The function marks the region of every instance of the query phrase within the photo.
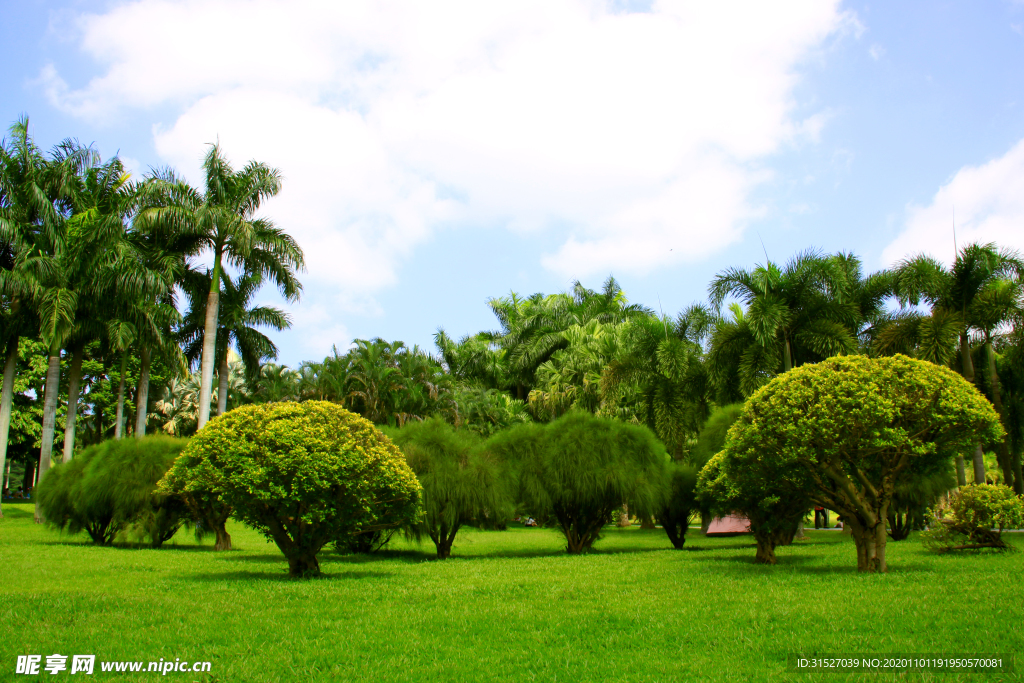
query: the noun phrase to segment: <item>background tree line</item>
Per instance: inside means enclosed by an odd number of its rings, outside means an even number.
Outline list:
[[[78,449],[108,438],[157,432],[191,436],[213,415],[247,403],[324,400],[340,404],[378,424],[398,427],[433,416],[485,436],[519,423],[548,422],[576,409],[650,427],[676,461],[694,463],[701,431],[715,409],[742,401],[773,378],[796,367],[842,354],[885,356],[901,353],[954,369],[991,400],[1007,433],[997,444],[980,441],[957,458],[960,485],[966,483],[968,460],[973,481],[1002,481],[1022,493],[1021,454],[1024,449],[1024,384],[1022,356],[1022,259],[995,245],[972,244],[960,249],[951,268],[926,255],[911,256],[890,270],[867,274],[855,254],[806,251],[785,262],[724,270],[709,285],[707,298],[671,318],[629,301],[613,277],[598,291],[576,283],[568,292],[492,298],[496,329],[454,339],[438,328],[433,352],[382,339],[356,340],[349,348],[292,369],[272,362],[278,351],[263,330],[289,327],[285,312],[252,303],[263,284],[272,283],[291,301],[301,294],[302,251],[288,234],[257,213],[262,202],[280,190],[279,172],[255,161],[235,171],[216,145],[204,157],[204,188],[192,188],[169,169],[156,169],[135,181],[116,157],[105,161],[91,148],[67,139],[46,154],[32,143],[26,119],[13,125],[0,153],[0,320],[5,362],[0,414],[0,465],[27,483],[50,466],[54,443],[69,460]]]

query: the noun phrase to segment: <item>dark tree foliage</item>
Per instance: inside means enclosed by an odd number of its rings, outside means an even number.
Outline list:
[[[683,549],[685,542],[685,535],[688,529],[690,519],[699,509],[699,503],[696,494],[697,470],[692,464],[674,462],[669,465],[668,479],[669,483],[666,500],[656,515],[657,522],[661,524],[674,548]]]
[[[155,548],[171,538],[188,519],[188,510],[181,497],[156,490],[156,485],[167,472],[189,440],[163,436],[150,436],[143,439],[108,440],[87,450],[94,452],[85,471],[84,485],[92,495],[99,495],[112,500],[118,518],[137,527]]]
[[[38,501],[48,522],[55,527],[75,533],[85,530],[97,544],[110,545],[119,533],[136,525],[156,548],[173,536],[186,519],[184,503],[181,499],[155,490],[157,482],[163,477],[187,442],[183,440],[157,436],[143,439],[109,440],[88,448],[72,461],[56,466],[38,487]]]
[[[448,559],[456,533],[468,523],[508,519],[514,509],[507,477],[501,462],[493,452],[481,448],[482,438],[467,430],[457,430],[437,417],[423,422],[412,422],[389,433],[402,451],[423,488],[423,518],[410,528],[414,535],[427,534],[435,544],[438,559]]]
[[[519,488],[522,501],[535,514],[553,516],[566,539],[568,552],[574,554],[586,552],[599,537],[601,529],[624,504],[639,517],[653,517],[662,507],[666,495],[668,456],[664,447],[648,428],[581,412],[572,412],[546,425],[524,425],[496,435],[487,442],[487,448],[515,466],[519,472]]]

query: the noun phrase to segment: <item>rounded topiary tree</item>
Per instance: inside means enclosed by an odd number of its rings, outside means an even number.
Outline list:
[[[370,422],[334,404],[320,401],[242,406],[210,421],[191,441],[169,473],[166,487],[190,480],[184,470],[201,469],[208,495],[215,495],[233,510],[233,515],[274,541],[288,560],[291,576],[314,576],[320,573],[317,555],[324,545],[347,534],[400,526],[417,518],[421,496],[420,486],[399,449]]]
[[[434,542],[438,559],[448,559],[456,535],[461,526],[476,521],[506,521],[514,509],[504,468],[493,452],[481,448],[482,438],[465,429],[457,430],[437,417],[421,422],[410,422],[400,429],[391,432],[392,438],[401,449],[423,488],[423,518],[411,528],[415,534],[425,533]]]
[[[1001,438],[1003,431],[994,408],[972,385],[948,368],[900,355],[875,359],[859,356],[836,357],[816,364],[805,365],[780,375],[752,395],[735,425],[730,429],[724,456],[752,470],[786,473],[799,468],[809,479],[813,501],[839,513],[852,532],[857,547],[858,567],[860,571],[885,571],[886,520],[897,485],[947,469],[955,456],[978,441],[989,442]]]
[[[523,426],[498,434],[488,441],[487,448],[516,464],[518,468],[521,496],[531,511],[555,518],[567,541],[567,551],[574,554],[587,551],[599,537],[601,529],[625,503],[636,516],[654,516],[661,508],[666,497],[668,456],[664,447],[648,428],[582,412],[571,412],[544,426]]]
[[[738,513],[746,518],[756,543],[755,563],[776,565],[775,548],[788,544],[807,510],[812,504],[812,483],[804,471],[796,466],[781,466],[777,463],[750,457],[748,453],[738,454],[726,448],[711,459],[700,472],[698,480],[698,495],[706,509],[719,516]]]

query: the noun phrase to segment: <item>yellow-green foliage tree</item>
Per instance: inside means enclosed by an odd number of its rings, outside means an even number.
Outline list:
[[[948,368],[898,355],[877,360],[861,356],[834,357],[816,364],[798,367],[772,380],[749,399],[740,418],[729,432],[723,458],[778,472],[801,470],[809,479],[813,501],[839,513],[851,529],[856,544],[859,571],[886,571],[886,521],[896,485],[952,467],[953,458],[977,441],[990,442],[1002,438],[1003,430],[993,406],[968,382]]]
[[[457,532],[465,524],[488,521],[502,523],[510,517],[514,510],[508,479],[503,463],[490,451],[481,448],[483,439],[466,429],[458,430],[436,417],[426,421],[408,423],[402,428],[389,433],[401,449],[423,488],[423,517],[411,530],[418,535],[424,532],[435,543],[438,559],[448,559]]]
[[[314,576],[320,573],[317,555],[324,545],[347,534],[365,533],[377,529],[401,526],[417,519],[422,489],[400,450],[370,422],[334,404],[320,401],[242,406],[210,421],[190,442],[162,484],[172,491],[192,481],[190,472],[199,472],[210,496],[214,494],[233,510],[233,515],[275,542],[287,558],[291,576]]]
[[[783,465],[773,460],[751,457],[751,453],[732,450],[727,448],[713,457],[700,472],[698,480],[698,494],[703,506],[716,516],[739,514],[746,517],[757,546],[754,562],[776,565],[775,547],[790,543],[798,524],[812,504],[812,484],[805,471],[795,464]]]

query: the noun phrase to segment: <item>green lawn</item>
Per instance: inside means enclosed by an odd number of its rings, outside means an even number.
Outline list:
[[[218,554],[183,535],[165,549],[102,548],[33,524],[30,505],[5,505],[0,527],[0,586],[3,634],[0,640],[0,681],[30,678],[13,674],[18,654],[95,654],[98,661],[211,660],[210,674],[167,673],[167,681],[630,681],[748,680],[757,681],[1020,680],[1021,674],[787,674],[788,653],[1021,654],[1024,641],[1024,562],[1019,552],[934,557],[915,540],[889,545],[890,572],[882,577],[857,575],[852,540],[834,531],[808,532],[808,539],[780,550],[778,567],[752,565],[753,547],[749,538],[707,539],[692,531],[685,551],[672,550],[662,532],[610,528],[590,556],[566,557],[560,537],[552,530],[515,528],[505,532],[461,531],[450,561],[432,561],[432,547],[399,542],[396,549],[373,556],[321,555],[324,580],[290,580],[278,548],[237,524],[230,528],[237,550]],[[95,679],[154,681],[160,675],[101,673],[97,664]]]

